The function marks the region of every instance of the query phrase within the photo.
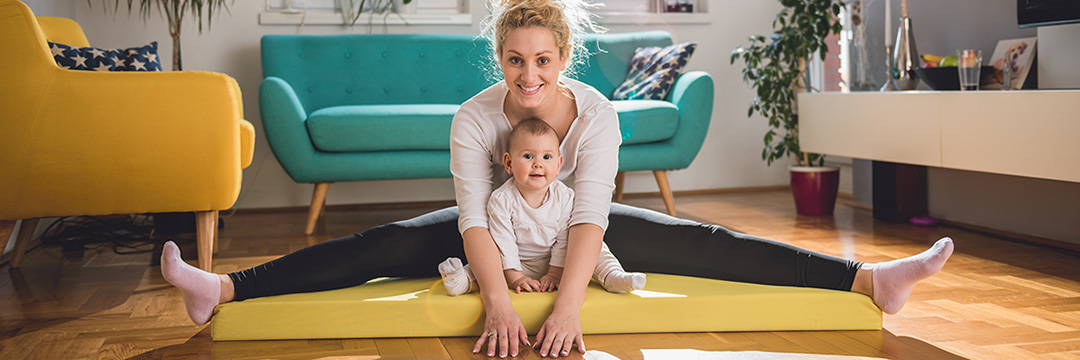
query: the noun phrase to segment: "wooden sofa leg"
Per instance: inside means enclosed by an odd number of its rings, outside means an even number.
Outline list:
[[[13,231],[16,224],[18,220],[0,220],[0,254],[5,249]]]
[[[615,189],[614,202],[622,202],[624,190],[624,185],[626,173],[623,171],[618,171],[615,180]]]
[[[660,189],[661,194],[669,215],[673,216],[677,216],[674,204],[673,197],[669,184],[666,170],[655,170],[653,172]]]
[[[326,198],[325,195],[321,205],[320,206],[319,213],[319,217],[320,219],[324,217],[325,215],[326,202]]]
[[[39,222],[39,218],[34,218],[30,219],[23,219],[17,236],[15,242],[12,252],[13,257],[10,263],[12,268],[18,268],[27,249]]]
[[[199,268],[211,273],[213,252],[216,240],[218,217],[218,210],[204,211],[196,212],[196,231]]]
[[[305,231],[305,235],[311,235],[314,231],[316,223],[324,209],[326,197],[330,183],[316,183],[310,208],[309,210],[308,219]]]

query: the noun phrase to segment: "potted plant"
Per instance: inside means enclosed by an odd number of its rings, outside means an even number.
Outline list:
[[[346,20],[350,26],[355,26],[365,8],[371,9],[371,15],[378,14],[383,14],[384,18],[391,14],[395,14],[404,22],[408,24],[407,20],[400,13],[412,11],[412,8],[405,6],[410,4],[413,0],[339,0],[339,5]]]
[[[840,0],[780,0],[784,7],[777,15],[772,23],[774,30],[770,36],[755,35],[749,38],[750,45],[746,47],[741,46],[732,51],[731,65],[740,59],[744,62],[743,80],[756,90],[757,95],[749,106],[747,117],[759,114],[767,120],[770,127],[764,136],[765,145],[761,156],[769,164],[795,154],[796,163],[789,167],[791,175],[791,185],[798,213],[808,215],[832,215],[839,183],[839,168],[834,166],[824,166],[824,155],[803,152],[799,145],[796,97],[799,92],[812,89],[807,85],[807,65],[812,56],[818,55],[824,60],[828,50],[825,40],[830,33],[839,33],[842,29],[838,16],[845,3]]]
[[[149,18],[154,7],[165,17],[168,23],[170,35],[173,41],[172,70],[177,71],[182,71],[181,40],[180,42],[181,28],[185,15],[189,14],[197,19],[199,32],[202,32],[204,19],[209,29],[214,15],[222,10],[229,11],[225,0],[138,0],[139,10],[145,20]],[[133,4],[136,0],[114,0],[114,11],[118,10],[121,3],[125,2],[129,13],[132,12]],[[91,0],[87,0],[88,4],[92,5]],[[108,0],[102,0],[103,4]]]

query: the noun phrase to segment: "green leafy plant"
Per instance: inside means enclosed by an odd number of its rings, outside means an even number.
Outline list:
[[[843,29],[837,16],[846,5],[842,0],[780,0],[784,8],[777,15],[772,23],[774,31],[770,36],[753,35],[749,38],[750,44],[746,47],[741,46],[733,50],[730,59],[731,65],[740,59],[746,64],[742,74],[743,80],[756,90],[756,96],[749,106],[747,116],[751,118],[755,112],[767,118],[770,128],[764,137],[765,146],[761,157],[770,165],[775,161],[794,154],[799,164],[810,166],[815,163],[822,165],[825,155],[804,153],[799,146],[796,94],[805,89],[813,90],[806,85],[807,63],[817,53],[824,60],[828,50],[825,38],[831,33],[838,33]]]
[[[404,17],[397,12],[401,9],[394,8],[393,0],[371,0],[371,6],[372,14],[378,13],[388,17],[390,13],[395,13],[400,18],[408,24]],[[347,16],[352,12],[350,11],[355,11],[349,26],[354,26],[359,19],[368,0],[348,0],[348,9],[343,9]],[[410,4],[413,0],[402,0],[402,4],[405,5]]]
[[[197,19],[198,29],[202,34],[204,20],[209,31],[214,15],[223,11],[229,11],[227,2],[231,4],[234,0],[106,0],[101,0],[103,6],[112,1],[114,14],[120,9],[121,3],[125,3],[129,14],[133,12],[133,8],[137,4],[144,21],[150,18],[152,12],[156,9],[159,14],[165,18],[168,23],[170,35],[173,41],[173,55],[172,70],[177,71],[182,70],[181,43],[180,39],[181,29],[185,15],[190,15]],[[92,6],[91,0],[87,0],[88,4]]]

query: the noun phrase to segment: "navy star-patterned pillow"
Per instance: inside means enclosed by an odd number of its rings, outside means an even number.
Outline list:
[[[161,65],[157,53],[157,43],[153,42],[145,46],[122,49],[102,49],[91,47],[74,47],[62,44],[49,42],[50,49],[58,65],[63,68],[75,70],[114,71],[162,71]]]
[[[638,48],[632,58],[626,80],[615,90],[613,100],[640,100],[645,99],[664,100],[672,86],[696,48],[697,42],[690,42],[661,47]]]

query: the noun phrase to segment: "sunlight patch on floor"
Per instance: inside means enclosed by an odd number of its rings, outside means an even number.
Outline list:
[[[417,299],[420,293],[428,292],[428,289],[418,291],[399,295],[377,298],[365,299],[362,301],[407,301],[413,299]]]
[[[642,290],[635,290],[630,293],[638,296],[642,298],[670,298],[687,297],[687,295],[668,293],[652,291]]]

